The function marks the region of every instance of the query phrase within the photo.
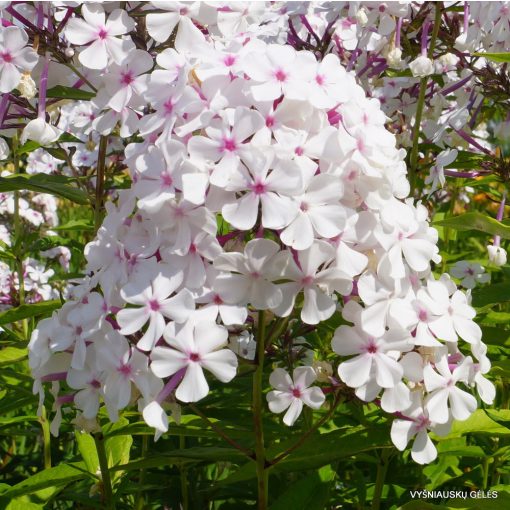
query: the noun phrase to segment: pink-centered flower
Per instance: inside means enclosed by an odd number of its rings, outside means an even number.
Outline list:
[[[28,41],[28,37],[25,31],[15,26],[3,27],[0,31],[0,92],[5,93],[9,92],[19,85],[21,78],[21,71],[31,71],[37,63],[38,59],[38,55],[32,48],[27,46]]]
[[[69,20],[65,30],[65,36],[72,45],[90,45],[79,53],[79,60],[84,66],[93,69],[104,69],[110,61],[122,65],[130,51],[134,49],[134,44],[130,38],[120,38],[125,34],[133,30],[135,26],[134,21],[130,18],[125,10],[115,9],[109,16],[107,21],[102,4],[82,4],[81,13],[84,19],[76,17]]]
[[[275,390],[271,391],[267,394],[267,398],[269,409],[274,413],[281,413],[286,410],[283,421],[286,425],[291,426],[293,425],[301,413],[304,405],[314,409],[319,409],[325,401],[325,395],[319,387],[310,387],[313,382],[318,378],[313,368],[309,366],[295,368],[292,379],[287,371],[281,368],[275,369],[272,373],[269,381],[271,385]]]
[[[209,371],[218,379],[223,382],[228,382],[234,378],[237,368],[237,357],[230,349],[222,348],[227,344],[228,336],[228,330],[212,322],[198,320],[196,322],[191,319],[179,327],[171,322],[164,331],[165,342],[171,347],[154,347],[151,356],[151,369],[157,377],[166,378],[185,368],[186,372],[176,391],[176,398],[183,402],[195,402],[205,397],[209,391],[209,387],[203,372],[204,368]]]
[[[127,303],[137,306],[136,308],[124,308],[117,313],[117,320],[122,334],[129,335],[140,331],[148,321],[150,325],[137,343],[138,348],[145,351],[150,351],[162,335],[166,325],[165,317],[183,323],[194,309],[194,300],[189,290],[183,289],[176,293],[177,289],[181,285],[183,277],[182,271],[177,271],[170,267],[159,264],[157,274],[151,278],[146,278],[145,274],[138,273],[135,278],[121,289],[121,296]]]

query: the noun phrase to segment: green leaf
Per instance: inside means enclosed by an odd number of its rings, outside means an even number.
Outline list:
[[[476,307],[482,307],[490,304],[510,301],[510,283],[506,282],[489,285],[474,289],[472,292],[473,299],[472,304]]]
[[[0,349],[0,366],[5,365],[12,364],[16,362],[20,361],[27,357],[27,350],[24,348],[20,348],[10,346]]]
[[[84,143],[84,142],[75,136],[69,133],[66,132],[61,135],[57,141],[57,142],[68,143]]]
[[[467,151],[459,151],[456,159],[450,164],[446,166],[446,168],[459,169],[479,169],[481,164],[486,158],[485,156],[479,153],[474,153]]]
[[[510,323],[510,312],[502,312],[490,311],[483,319],[481,322],[483,324],[502,324],[506,325]]]
[[[319,472],[316,472],[303,478],[292,484],[288,488],[270,507],[270,510],[322,510],[327,507],[331,485],[335,474],[328,465]],[[320,475],[321,472],[326,479],[323,479]]]
[[[0,325],[8,324],[14,322],[27,318],[30,318],[36,316],[47,316],[51,314],[51,312],[61,307],[62,303],[58,300],[50,300],[16,307],[0,313]]]
[[[497,422],[491,419],[483,409],[477,409],[467,420],[461,421],[454,421],[452,430],[448,437],[453,437],[469,433],[475,433],[487,435],[502,436],[510,436],[510,429],[497,423]]]
[[[492,235],[499,235],[503,238],[510,239],[510,226],[507,226],[493,218],[478,212],[472,212],[448,218],[441,221],[433,222],[434,227],[436,225],[453,228],[453,229],[462,231],[477,230]]]
[[[21,155],[26,153],[30,153],[37,149],[41,147],[41,146],[38,142],[31,140],[29,140],[26,142],[16,150],[16,155]]]
[[[47,147],[49,148],[45,148],[45,151],[49,153],[50,155],[59,160],[64,161],[67,159],[67,154],[65,150],[60,148],[53,148]]]
[[[99,462],[98,458],[97,451],[94,439],[90,434],[78,431],[75,431],[75,437],[78,448],[88,471],[95,476],[99,467]]]
[[[505,63],[510,62],[510,53],[507,52],[503,53],[486,53],[476,52],[478,53],[473,53],[473,56],[482,57],[497,63]]]
[[[1,418],[0,419],[0,426],[4,426],[18,423],[22,423],[30,421],[34,422],[38,422],[39,421],[39,417],[35,416],[17,416],[19,417]]]
[[[75,464],[61,464],[52,468],[41,471],[15,485],[1,495],[5,498],[13,498],[33,493],[46,488],[66,485],[77,480],[83,479],[86,475],[83,469],[85,467],[83,463],[77,463]]]
[[[27,190],[42,193],[46,193],[68,199],[76,203],[84,205],[89,203],[89,199],[87,193],[71,185],[75,179],[60,175],[50,175],[41,173],[32,175],[24,174],[19,174],[6,177],[0,177],[0,192],[5,192],[23,190]]]
[[[133,440],[131,435],[115,435],[117,436],[108,437],[105,442],[105,447],[108,460],[108,464],[110,468],[129,463],[131,446],[132,446]],[[110,424],[104,427],[105,433],[111,433],[112,430],[120,429],[125,427],[130,423],[126,418],[122,417],[116,423]],[[112,477],[114,482],[122,476],[122,472],[115,472]]]
[[[94,227],[89,220],[82,219],[76,220],[71,220],[64,224],[51,228],[51,230],[56,231],[93,231]]]
[[[359,428],[344,428],[326,433],[313,435],[299,448],[283,460],[276,466],[278,470],[287,471],[297,471],[318,468],[343,458],[380,448],[391,446],[387,427],[375,427],[368,429],[364,427]],[[279,444],[280,451],[284,451],[294,443],[296,439]]]
[[[49,89],[47,92],[47,97],[50,98],[66,99],[75,100],[89,100],[95,97],[95,93],[87,91],[72,87],[67,87],[59,85]]]
[[[192,447],[186,449],[172,450],[164,454],[140,459],[121,465],[112,468],[111,471],[118,471],[167,466],[180,463],[184,460],[204,461],[214,463],[220,461],[227,461],[238,462],[240,458],[247,458],[238,450],[233,448],[217,447]]]

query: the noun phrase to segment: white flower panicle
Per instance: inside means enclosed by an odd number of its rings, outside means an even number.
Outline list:
[[[209,391],[208,378],[228,384],[236,375],[238,358],[253,356],[230,347],[243,336],[247,345],[253,343],[252,322],[246,317],[255,310],[270,310],[277,317],[297,318],[312,327],[339,313],[346,322],[335,331],[331,349],[339,356],[338,376],[362,401],[378,403],[384,411],[396,414],[391,439],[402,450],[413,437],[412,456],[418,462],[430,462],[436,455],[428,430],[445,432],[453,419],[466,419],[476,408],[475,391],[485,403],[495,398],[492,384],[484,376],[491,367],[469,297],[446,274],[436,279],[430,265],[440,262],[437,231],[428,225],[427,208],[409,198],[404,150],[398,150],[395,136],[384,127],[387,118],[378,99],[369,97],[333,53],[320,60],[311,52],[280,43],[282,37],[266,35],[259,28],[264,15],[253,8],[227,18],[195,1],[185,12],[164,6],[165,12],[147,15],[147,28],[155,48],[174,34],[174,47],[159,53],[154,64],[150,52],[135,48],[130,34],[136,22],[118,8],[106,15],[101,4],[81,5],[81,15],[70,19],[65,31],[66,40],[78,49],[78,60],[92,72],[99,93],[91,104],[77,103],[67,111],[60,127],[80,130],[96,140],[119,126],[121,138],[137,133],[137,139],[125,147],[124,156],[132,179],[132,187],[118,192],[118,200],[107,205],[108,213],[94,240],[86,247],[88,277],[75,287],[70,300],[51,319],[42,320],[30,343],[30,365],[36,380],[35,389],[44,398],[44,382],[60,381],[56,408],[71,400],[87,419],[95,417],[103,401],[112,421],[119,411],[135,401],[147,422],[160,434],[169,429],[164,405],[169,396],[187,404],[205,398]],[[275,388],[267,396],[269,408],[276,413],[286,411],[283,422],[292,426],[305,405],[317,410],[325,401],[325,392],[313,385],[317,373],[308,365],[295,368],[292,378],[282,367],[272,373],[269,383]],[[349,46],[365,25],[377,24],[384,37],[396,29],[393,16],[406,16],[408,4],[389,4],[387,12],[360,11],[353,21],[339,25],[336,35]],[[425,76],[435,71],[431,60],[411,63],[413,76]],[[319,379],[320,384],[340,384],[334,376]],[[374,32],[363,45],[377,46]],[[452,161],[445,156],[438,169]],[[196,25],[208,27],[207,36]],[[443,65],[454,66],[452,58]]]

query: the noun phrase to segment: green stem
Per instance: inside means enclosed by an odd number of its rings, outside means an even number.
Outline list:
[[[255,455],[257,479],[258,507],[259,510],[266,510],[268,502],[268,472],[266,462],[264,439],[263,423],[262,419],[263,415],[263,402],[262,398],[264,358],[265,350],[265,314],[262,309],[258,315],[258,321],[256,334],[257,348],[256,354],[257,368],[253,376],[253,388],[252,405],[254,422],[255,444]]]
[[[389,464],[389,458],[391,454],[391,450],[383,450],[381,454],[380,462],[378,463],[377,470],[376,481],[374,489],[374,494],[372,502],[372,510],[379,510],[380,508],[381,501],[384,484]]]
[[[104,503],[106,510],[115,510],[115,503],[113,494],[112,483],[110,474],[105,446],[105,440],[102,433],[99,433],[94,436],[101,474]]]
[[[414,194],[416,179],[417,165],[418,159],[419,139],[421,123],[425,101],[428,77],[423,77],[420,81],[416,114],[413,129],[412,146],[410,158],[409,176],[410,184],[410,197]],[[435,17],[433,29],[428,51],[428,58],[432,58],[440,26],[442,10],[441,9],[441,2],[435,2]]]
[[[13,220],[14,234],[14,242],[16,261],[16,271],[18,275],[19,295],[19,305],[25,305],[25,291],[24,276],[23,257],[24,253],[23,242],[24,237],[23,226],[20,215],[19,202],[20,196],[19,191],[14,191],[14,216]],[[18,139],[17,135],[14,135],[12,140],[13,148],[12,146],[13,154],[14,174],[20,174],[20,169],[19,158],[17,154],[18,144]],[[28,339],[28,319],[22,319],[22,327],[24,338]]]
[[[275,322],[267,337],[265,341],[265,346],[266,348],[270,345],[287,329],[290,318],[290,317],[281,318],[276,321]]]
[[[182,464],[180,467],[181,499],[182,497],[181,506],[182,510],[189,510],[189,497],[187,479],[187,474],[186,469]],[[179,442],[179,446],[182,451],[186,448],[185,441],[185,437],[180,435]]]
[[[142,467],[140,470],[139,480],[138,487],[137,495],[136,506],[135,505],[136,510],[143,510],[145,503],[145,499],[143,493],[143,485],[145,481],[145,469]],[[148,449],[148,438],[147,434],[142,436],[141,458],[143,459],[146,457]]]
[[[498,471],[499,463],[499,458],[498,456],[494,457],[491,476],[491,482],[490,486],[493,487],[499,484],[500,480],[500,475]]]
[[[52,464],[51,457],[51,442],[50,425],[47,419],[46,409],[43,405],[42,409],[42,413],[39,419],[39,422],[41,425],[43,436],[44,465],[44,469],[50,469]]]
[[[99,148],[96,177],[96,183],[94,211],[94,215],[95,231],[97,232],[102,222],[103,216],[104,194],[106,159],[106,153],[108,141],[108,136],[101,136],[99,144]]]
[[[488,486],[489,470],[490,457],[485,457],[482,462],[482,467],[483,477],[482,488],[483,490],[487,490]]]

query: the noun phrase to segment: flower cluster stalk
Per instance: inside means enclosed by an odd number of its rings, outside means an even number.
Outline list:
[[[256,356],[257,368],[253,376],[253,387],[252,406],[254,422],[255,442],[255,455],[257,479],[258,507],[259,510],[266,510],[268,501],[268,472],[266,468],[266,461],[264,441],[263,420],[263,397],[262,393],[263,385],[263,375],[265,348],[265,313],[263,310],[258,313],[257,336],[257,349]]]

